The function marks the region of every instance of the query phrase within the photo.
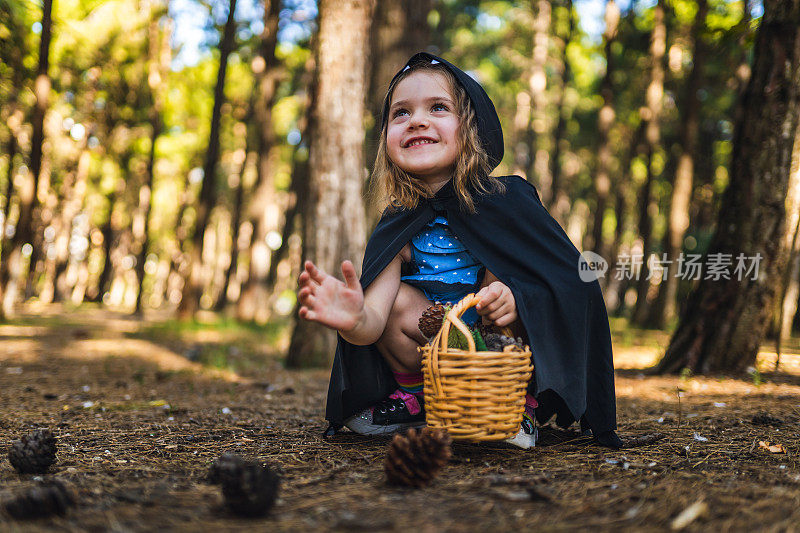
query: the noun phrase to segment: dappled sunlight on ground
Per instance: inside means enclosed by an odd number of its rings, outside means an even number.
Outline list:
[[[122,341],[115,339],[92,339],[88,340],[74,341],[65,347],[58,355],[62,357],[81,359],[104,359],[113,354],[114,357],[132,357],[141,361],[154,364],[161,370],[170,371],[181,371],[190,370],[197,373],[209,373],[215,377],[231,381],[237,381],[241,378],[232,372],[219,369],[209,369],[198,363],[187,360],[185,357],[151,342],[138,339],[126,339]]]
[[[50,473],[75,488],[79,503],[64,516],[40,520],[37,530],[90,531],[223,531],[252,529],[276,531],[359,530],[399,530],[407,528],[409,515],[432,531],[518,531],[535,526],[543,530],[666,530],[677,515],[698,501],[708,502],[708,511],[692,525],[707,531],[784,530],[800,522],[800,434],[800,378],[798,373],[771,373],[769,349],[758,358],[763,371],[747,377],[651,376],[644,371],[659,359],[669,339],[668,333],[627,328],[622,321],[614,321],[618,433],[628,443],[641,442],[619,451],[600,448],[579,437],[576,424],[566,430],[543,424],[537,446],[525,451],[497,445],[453,443],[451,460],[431,486],[416,492],[387,486],[382,467],[390,437],[364,437],[345,430],[330,438],[323,438],[328,369],[295,371],[284,369],[279,356],[287,334],[279,327],[253,327],[215,319],[182,324],[166,316],[140,321],[94,307],[59,313],[49,306],[41,316],[29,313],[0,328],[0,444],[38,427],[50,427],[59,440],[58,458]],[[270,517],[245,523],[223,511],[220,489],[206,483],[209,464],[226,451],[252,457],[272,465],[282,478],[280,497]],[[0,500],[33,482],[0,462]],[[786,342],[785,369],[796,369],[799,339]],[[759,441],[779,443],[787,453],[767,452]],[[0,513],[0,531],[21,527]]]
[[[614,347],[614,367],[618,369],[639,369],[648,368],[656,364],[663,354],[662,350],[650,347]]]

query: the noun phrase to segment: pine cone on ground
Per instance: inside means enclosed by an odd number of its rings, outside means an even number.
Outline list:
[[[220,484],[228,508],[235,514],[252,517],[266,515],[273,505],[277,496],[279,485],[279,476],[268,467],[252,460],[248,460],[233,454],[224,454],[217,459],[210,469],[208,478],[211,483]]]
[[[9,462],[20,474],[39,473],[45,473],[56,460],[56,438],[49,429],[38,429],[25,436],[20,440],[13,441],[8,453]]]
[[[231,453],[225,453],[218,457],[210,467],[207,477],[207,481],[211,484],[221,484],[225,481],[235,478],[237,470],[243,466],[245,461],[242,457]]]
[[[502,352],[505,346],[513,345],[522,350],[524,350],[524,345],[521,337],[517,337],[516,339],[497,333],[490,333],[484,337],[487,348],[490,351]]]
[[[437,301],[424,312],[419,320],[419,328],[425,337],[429,339],[436,335],[441,328],[444,318],[452,306],[441,304],[443,303]]]
[[[75,505],[75,497],[72,491],[61,481],[56,479],[32,487],[3,503],[3,507],[10,516],[19,519],[27,519],[44,517],[54,515],[64,515],[69,507]]]
[[[444,430],[425,427],[420,432],[412,428],[405,435],[396,434],[389,446],[384,463],[388,484],[409,486],[418,488],[429,484],[439,471],[449,460],[451,453],[451,437]]]

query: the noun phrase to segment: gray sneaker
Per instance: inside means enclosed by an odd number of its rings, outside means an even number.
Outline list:
[[[397,390],[386,399],[369,408],[365,409],[346,420],[344,425],[356,433],[367,435],[379,435],[390,434],[410,428],[418,428],[426,426],[426,421],[424,407],[416,396]]]

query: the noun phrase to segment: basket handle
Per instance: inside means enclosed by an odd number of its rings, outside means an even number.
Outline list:
[[[454,326],[466,337],[468,345],[469,351],[475,351],[474,339],[469,329],[460,318],[463,313],[480,302],[481,298],[472,293],[467,295],[455,305],[451,309],[446,316],[442,329],[440,343],[440,350],[446,351],[449,334],[450,324]],[[513,338],[513,332],[508,326],[500,327],[502,334]]]
[[[474,293],[470,293],[452,307],[446,316],[442,327],[436,335],[431,341],[432,348],[428,357],[426,368],[432,378],[433,393],[437,398],[441,393],[441,381],[439,373],[438,354],[440,350],[444,352],[447,351],[450,326],[453,325],[466,337],[468,343],[468,347],[471,352],[476,351],[473,337],[468,328],[460,318],[463,313],[480,302],[481,298],[476,296]],[[509,327],[505,326],[500,328],[503,335],[509,336],[513,337],[513,332]],[[434,348],[437,343],[441,344],[439,350]]]
[[[474,340],[468,328],[460,318],[463,313],[480,302],[480,298],[476,297],[474,293],[469,293],[461,300],[450,309],[445,318],[442,328],[440,342],[440,351],[446,351],[449,337],[449,330],[451,325],[455,326],[466,338],[468,345],[469,351],[474,352],[475,348]]]

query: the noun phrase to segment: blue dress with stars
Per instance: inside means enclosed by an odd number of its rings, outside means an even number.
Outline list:
[[[449,227],[445,216],[439,214],[411,239],[411,262],[402,265],[401,281],[416,287],[422,291],[431,302],[435,301],[456,303],[469,293],[478,291],[484,274],[484,267],[466,248],[458,239]],[[473,306],[462,315],[462,320],[468,324],[474,324],[480,318]]]

